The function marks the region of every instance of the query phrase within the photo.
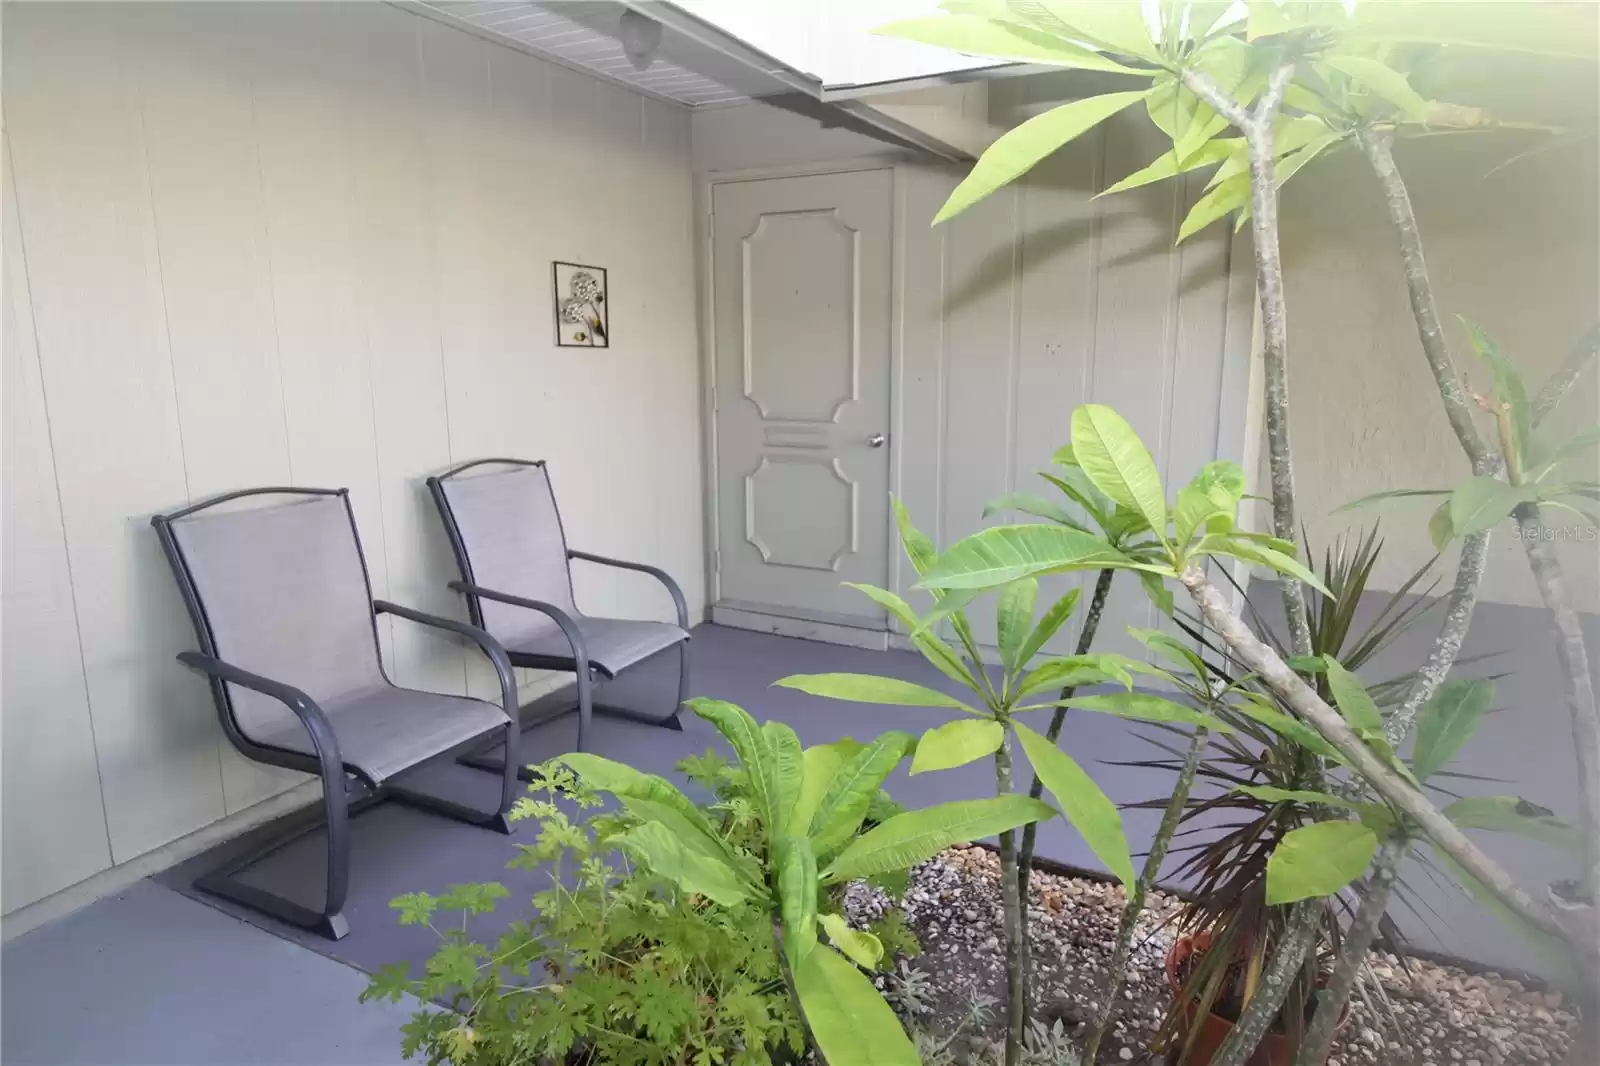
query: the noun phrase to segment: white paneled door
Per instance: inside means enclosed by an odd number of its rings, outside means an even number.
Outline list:
[[[881,169],[720,183],[712,185],[718,592],[719,620],[736,620],[743,613],[884,632],[885,612],[844,582],[888,583],[890,337],[893,171]]]

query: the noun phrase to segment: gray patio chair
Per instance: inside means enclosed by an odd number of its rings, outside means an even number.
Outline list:
[[[681,589],[664,570],[568,548],[545,463],[514,459],[484,459],[468,462],[427,480],[457,560],[462,579],[449,585],[466,596],[471,619],[502,643],[514,665],[576,674],[579,752],[587,750],[589,723],[597,713],[680,730],[679,712],[687,694],[689,671],[687,606]],[[641,572],[661,581],[674,601],[678,624],[593,617],[580,612],[575,604],[570,566],[572,559]],[[660,717],[593,701],[594,679],[611,680],[630,667],[676,645],[679,649],[678,691],[670,712]],[[462,760],[483,769],[498,769],[499,759],[481,754]],[[487,465],[510,468],[464,476]]]
[[[492,734],[502,734],[515,762],[516,680],[504,650],[482,629],[373,598],[347,490],[271,487],[228,493],[152,520],[193,622],[200,651],[179,653],[178,660],[207,675],[223,731],[238,751],[254,761],[320,775],[324,817],[281,834],[195,882],[198,889],[338,940],[349,931],[343,910],[348,886],[351,814],[387,798],[509,834],[507,816],[519,790],[513,771],[503,775],[498,809],[485,812],[405,787],[396,776]],[[472,641],[490,658],[500,679],[501,703],[397,687],[386,675],[380,654],[376,618],[382,612]],[[235,878],[239,872],[324,824],[328,830],[325,900],[320,912]],[[222,503],[264,496],[287,496],[289,501],[245,509],[213,509]]]

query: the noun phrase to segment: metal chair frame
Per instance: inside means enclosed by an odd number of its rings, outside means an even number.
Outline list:
[[[480,627],[432,615],[373,597],[368,569],[347,490],[275,486],[229,492],[151,519],[194,626],[200,650],[179,653],[177,660],[207,676],[223,731],[235,748],[252,761],[318,775],[323,785],[323,816],[272,838],[194,882],[200,890],[338,941],[349,932],[343,909],[347,898],[350,858],[350,817],[386,799],[508,834],[512,831],[507,816],[519,792],[514,772],[519,735],[515,677],[504,649]],[[335,726],[315,700],[297,687],[247,671],[220,658],[203,600],[171,526],[175,521],[229,501],[266,495],[340,496],[349,518],[372,614],[372,635],[382,677],[393,684],[383,664],[376,617],[385,613],[474,642],[492,662],[501,684],[501,704],[510,721],[464,743],[476,745],[484,734],[503,732],[508,757],[497,811],[483,811],[397,784],[392,778],[379,782],[355,765],[342,761]],[[327,827],[328,863],[323,907],[319,912],[285,897],[236,880],[238,873],[321,827]],[[253,742],[240,730],[227,685],[253,689],[277,700],[293,712],[309,733],[315,755]],[[452,754],[462,745],[414,764],[421,766]]]
[[[557,605],[484,587],[475,581],[467,548],[442,483],[473,468],[493,464],[521,467],[546,468],[545,461],[510,458],[487,458],[465,462],[426,480],[451,546],[462,579],[449,582],[449,588],[465,595],[472,623],[483,627],[482,600],[489,600],[539,612],[554,620],[571,648],[571,656],[550,656],[507,651],[513,665],[574,673],[578,697],[575,707],[557,712],[563,714],[576,710],[579,717],[577,751],[587,751],[588,732],[593,715],[598,714],[681,731],[680,711],[688,695],[690,662],[687,638],[678,643],[679,663],[676,701],[670,714],[657,716],[593,700],[597,680],[613,680],[615,675],[598,664],[591,663],[585,641],[575,619]],[[552,489],[551,495],[569,573],[572,559],[648,574],[664,585],[673,600],[679,627],[688,633],[688,613],[685,595],[672,577],[660,568],[568,548],[559,508]],[[461,758],[464,764],[487,770],[500,770],[502,759],[480,752]],[[542,715],[525,723],[528,728],[559,715]],[[525,780],[529,778],[529,770],[520,771]]]

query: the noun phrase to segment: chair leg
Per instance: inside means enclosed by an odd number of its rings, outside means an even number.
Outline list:
[[[682,732],[681,712],[684,704],[689,697],[689,656],[688,641],[679,642],[679,663],[676,701],[671,711],[665,716],[649,714],[629,708],[606,704],[595,704],[592,713]]]
[[[580,662],[580,668],[575,675],[578,695],[578,723],[576,752],[588,752],[587,738],[594,711],[593,702],[593,680],[586,662]]]
[[[341,772],[339,780],[331,786],[324,774],[324,818],[312,820],[289,833],[275,838],[218,869],[197,878],[193,885],[199,890],[318,934],[330,940],[339,940],[349,933],[348,923],[342,912],[347,896],[350,854],[349,824],[350,806]],[[321,911],[315,911],[278,894],[234,880],[240,872],[323,826],[327,829],[328,854],[324,904]],[[377,797],[368,797],[363,804],[374,801]]]
[[[391,782],[386,785],[385,792],[400,803],[509,835],[512,831],[508,815],[518,793],[517,778],[526,770],[519,764],[520,723],[514,718],[503,727],[504,758],[492,759],[481,754],[463,756],[457,761],[471,765],[481,765],[476,760],[493,763],[493,769],[502,774],[502,784],[499,808],[494,811],[484,811]]]

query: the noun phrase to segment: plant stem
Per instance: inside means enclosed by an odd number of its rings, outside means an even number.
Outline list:
[[[1006,954],[1007,1011],[1004,1066],[1019,1066],[1025,1020],[1025,989],[1028,975],[1023,971],[1023,910],[1019,890],[1018,867],[1013,832],[1008,830],[999,835],[999,852],[1002,871],[1002,889]],[[1006,796],[1012,793],[1011,740],[1008,723],[1002,720],[1005,735],[994,759],[997,795]]]
[[[1486,529],[1464,538],[1461,546],[1456,578],[1449,597],[1446,614],[1441,629],[1402,704],[1385,722],[1385,732],[1392,746],[1398,746],[1408,734],[1421,707],[1429,701],[1451,671],[1470,627],[1485,566],[1490,530]]]
[[[1246,1004],[1231,1032],[1211,1060],[1211,1066],[1242,1066],[1258,1046],[1282,1008],[1282,1004],[1307,953],[1314,945],[1321,931],[1325,902],[1320,898],[1311,898],[1294,904],[1280,939],[1254,993]]]
[[[1489,473],[1497,459],[1474,424],[1471,405],[1445,340],[1424,255],[1420,232],[1408,191],[1392,157],[1393,132],[1389,130],[1363,129],[1357,137],[1385,194],[1391,219],[1396,230],[1413,315],[1424,355],[1434,378],[1447,417],[1475,473]]]
[[[1424,834],[1502,902],[1536,927],[1558,937],[1563,934],[1550,911],[1523,892],[1504,869],[1489,858],[1423,795],[1362,742],[1343,716],[1329,705],[1270,648],[1260,641],[1231,609],[1222,592],[1210,583],[1198,567],[1190,566],[1179,576],[1207,623],[1240,661],[1252,670],[1300,718],[1315,728],[1339,753],[1343,761],[1359,774],[1381,797],[1417,824]]]
[[[1568,597],[1563,572],[1552,542],[1543,538],[1538,505],[1526,502],[1514,510],[1529,564],[1546,608],[1550,611],[1557,635],[1556,652],[1565,676],[1567,700],[1579,773],[1580,834],[1583,844],[1581,878],[1584,897],[1592,906],[1600,901],[1600,799],[1600,717],[1596,710],[1594,687],[1581,622]]]
[[[1184,83],[1213,108],[1239,128],[1246,141],[1251,181],[1251,219],[1259,303],[1262,317],[1266,399],[1266,415],[1274,536],[1293,542],[1299,538],[1290,434],[1287,353],[1287,309],[1280,249],[1276,170],[1275,123],[1285,92],[1296,70],[1293,59],[1282,62],[1270,73],[1267,85],[1253,110],[1247,112],[1205,74],[1191,69],[1183,72]],[[1279,583],[1294,653],[1307,656],[1311,651],[1311,638],[1303,585],[1299,581],[1285,580]]]
[[[1113,569],[1103,569],[1098,574],[1076,646],[1076,654],[1081,655],[1088,653],[1097,633],[1115,573]],[[1038,823],[1029,823],[1023,829],[1018,863],[1019,893],[1025,924],[1030,905],[1030,882],[1035,851]],[[1062,688],[1059,699],[1061,704],[1055,708],[1046,736],[1053,745],[1059,738],[1067,711],[1064,703],[1076,693],[1074,685]],[[1031,954],[1028,936],[1023,936],[1022,971],[1030,974]],[[1041,798],[1044,786],[1042,780],[1035,774],[1029,788],[1029,797],[1036,799]],[[1030,1006],[1025,988],[1023,1005],[1026,1014]]]
[[[1193,734],[1170,799],[1160,822],[1132,896],[1123,909],[1104,999],[1092,1030],[1084,1046],[1080,1061],[1091,1066],[1111,1021],[1116,1003],[1125,979],[1137,920],[1143,909],[1148,892],[1156,881],[1170,841],[1176,830],[1188,798],[1209,733],[1205,728],[1197,728]]]
[[[1384,842],[1367,883],[1361,904],[1345,933],[1342,950],[1328,985],[1318,993],[1316,1010],[1309,1028],[1303,1037],[1294,1066],[1323,1066],[1334,1038],[1338,1023],[1371,945],[1377,933],[1398,878],[1399,867],[1410,847],[1402,837],[1392,837]]]

